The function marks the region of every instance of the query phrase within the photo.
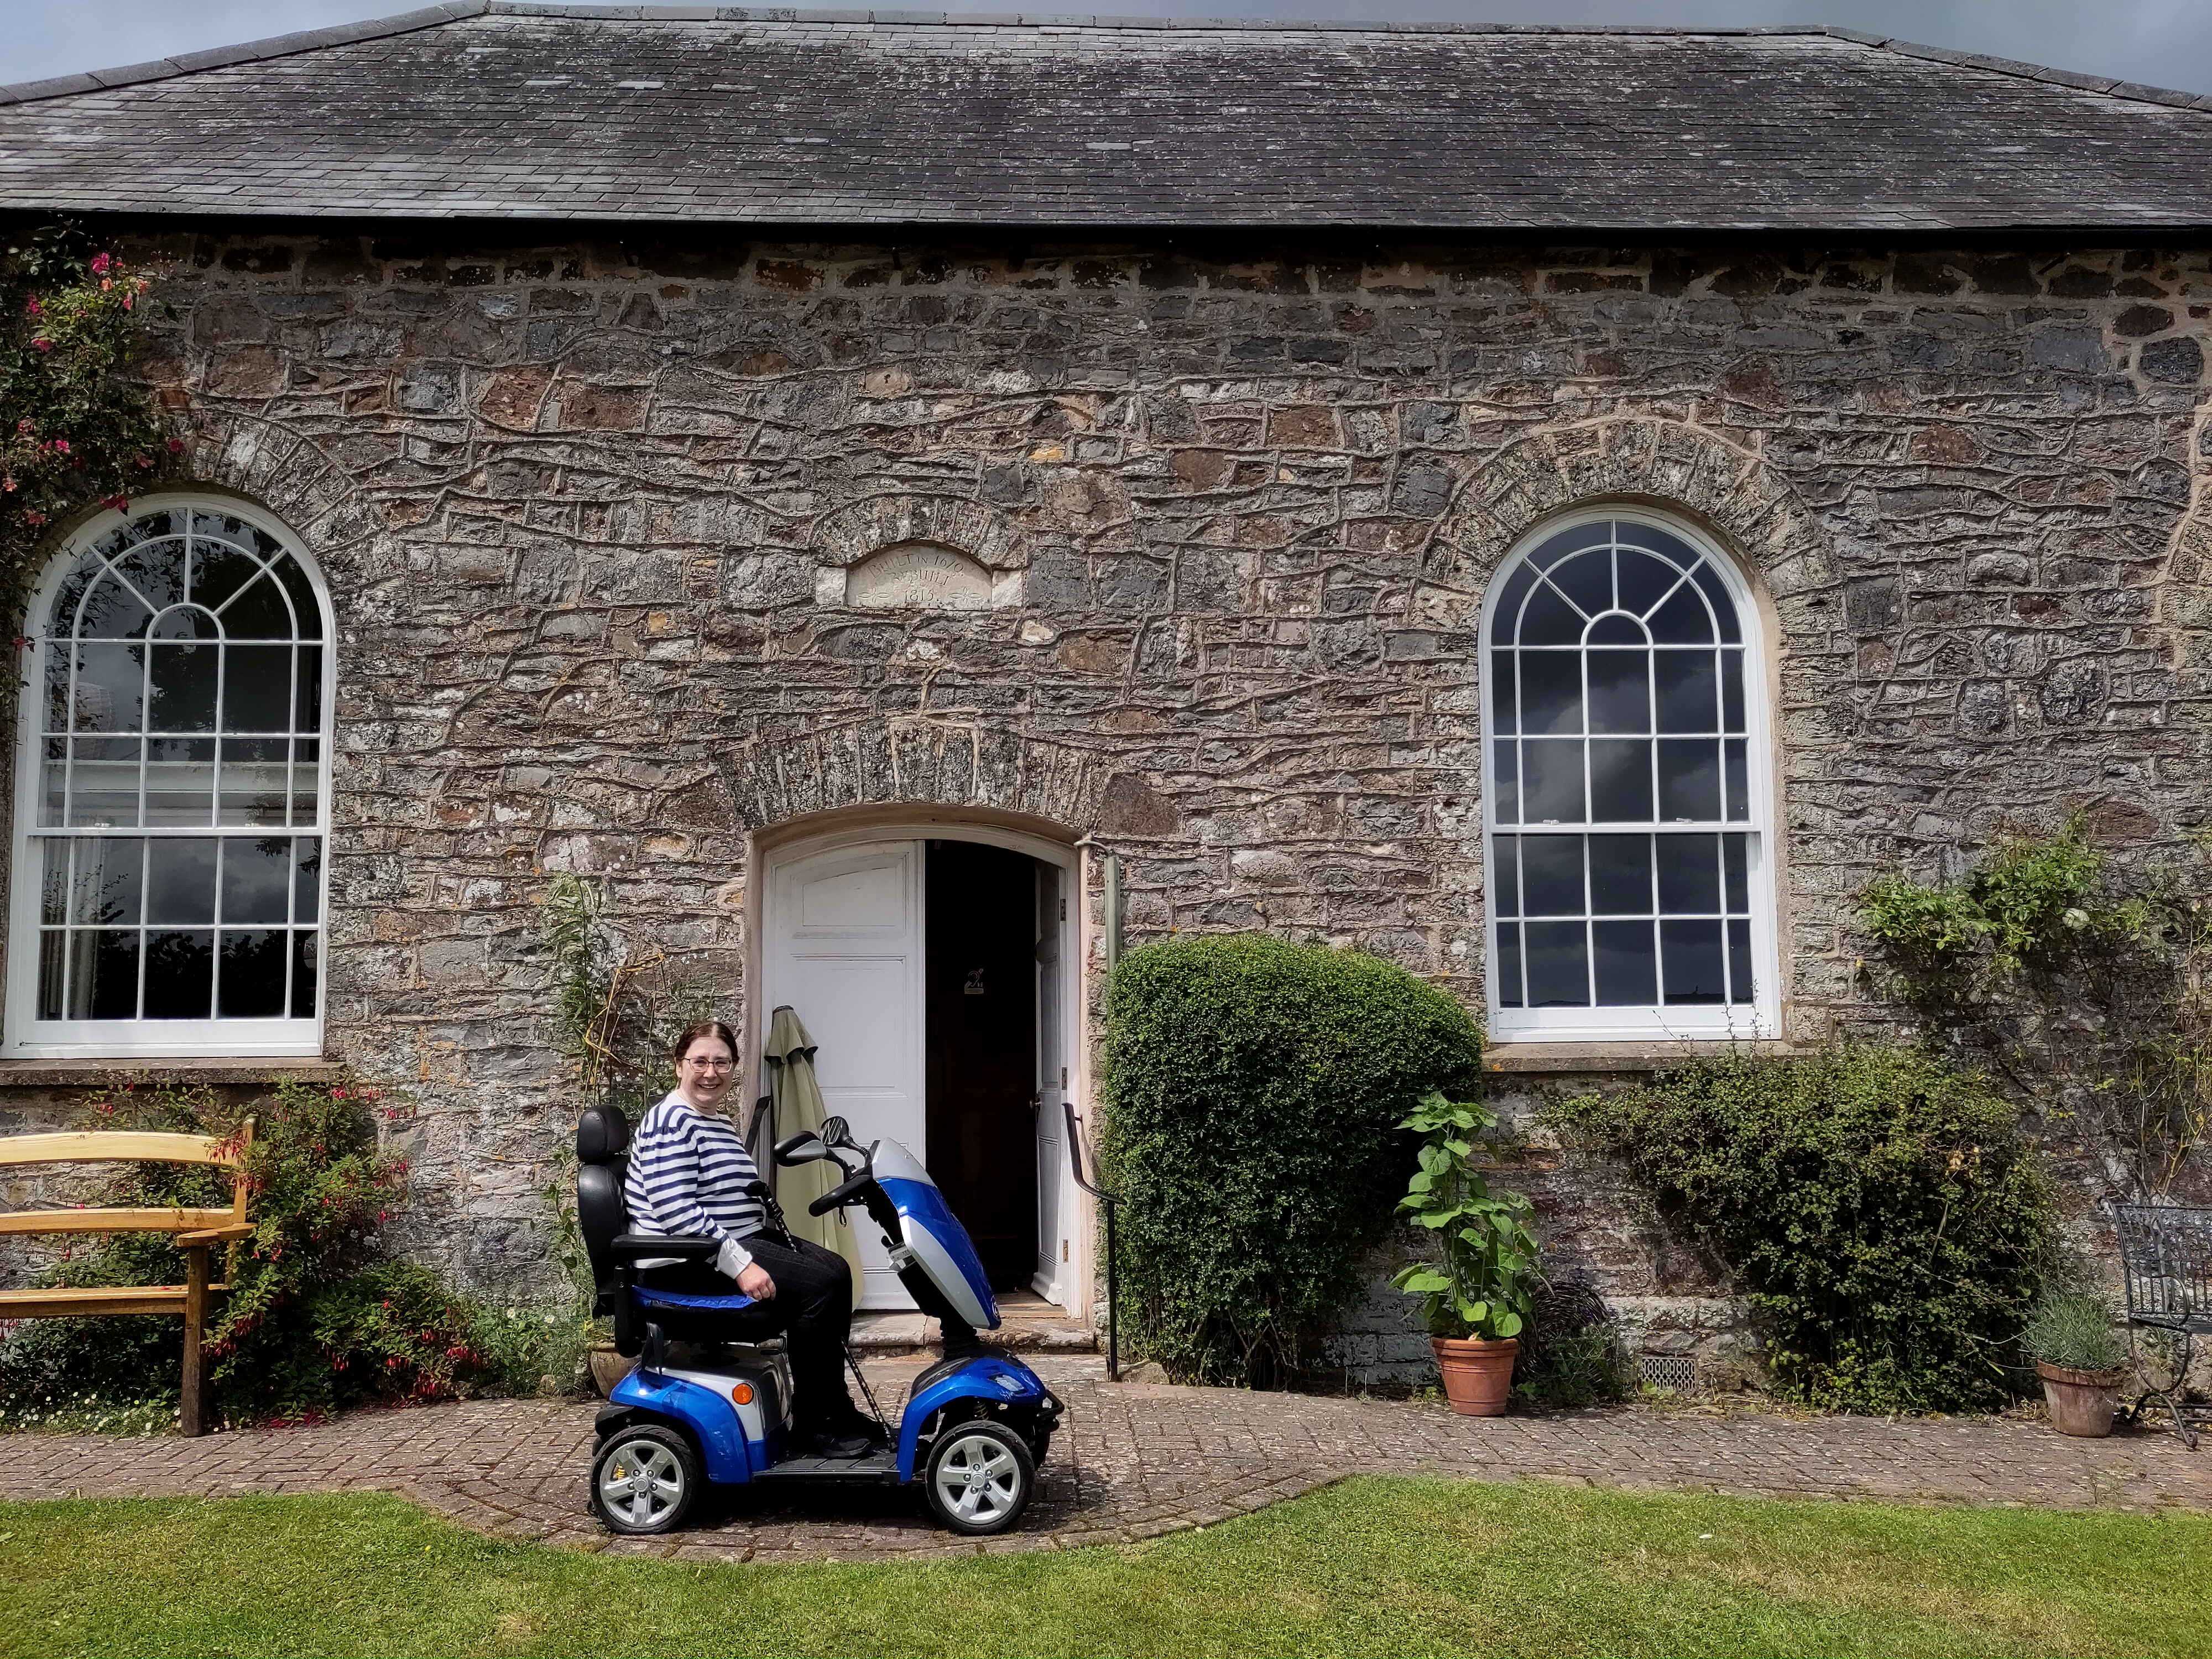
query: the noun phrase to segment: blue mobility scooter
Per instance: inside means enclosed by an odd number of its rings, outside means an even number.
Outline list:
[[[597,1289],[596,1312],[612,1316],[617,1352],[638,1359],[599,1415],[589,1498],[593,1512],[617,1533],[662,1534],[681,1526],[707,1485],[727,1486],[795,1480],[919,1487],[938,1522],[956,1533],[985,1536],[1011,1528],[1028,1504],[1063,1406],[1027,1365],[976,1334],[1000,1326],[998,1310],[974,1246],[921,1164],[894,1140],[859,1146],[842,1117],[777,1145],[780,1165],[832,1159],[846,1179],[809,1206],[813,1215],[859,1206],[879,1225],[902,1283],[942,1332],[942,1358],[916,1379],[895,1433],[884,1425],[886,1445],[849,1458],[786,1455],[793,1419],[793,1381],[781,1338],[757,1344],[732,1339],[730,1316],[752,1304],[747,1296],[678,1295],[638,1283],[639,1260],[713,1260],[719,1243],[709,1238],[630,1233],[623,1190],[630,1127],[617,1107],[589,1109],[578,1125],[578,1214]],[[752,1191],[767,1206],[771,1231],[782,1230],[782,1216],[763,1182]],[[854,1366],[872,1413],[874,1397]]]

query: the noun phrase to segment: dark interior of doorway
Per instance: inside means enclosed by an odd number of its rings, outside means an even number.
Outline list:
[[[934,839],[928,843],[927,867],[926,1133],[931,1175],[969,1233],[994,1291],[1028,1287],[1036,1262],[1037,1205],[1035,1101],[1036,1084],[1036,865],[1025,855],[979,843]]]

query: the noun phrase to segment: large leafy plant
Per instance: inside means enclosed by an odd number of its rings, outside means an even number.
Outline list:
[[[1527,1197],[1508,1190],[1493,1193],[1474,1162],[1480,1134],[1497,1127],[1496,1116],[1477,1104],[1449,1101],[1440,1091],[1431,1091],[1399,1127],[1421,1134],[1418,1168],[1399,1206],[1435,1237],[1438,1260],[1413,1263],[1393,1279],[1399,1289],[1424,1297],[1423,1322],[1432,1336],[1493,1340],[1517,1337],[1529,1314],[1535,1285],[1538,1242],[1528,1222],[1532,1207]]]

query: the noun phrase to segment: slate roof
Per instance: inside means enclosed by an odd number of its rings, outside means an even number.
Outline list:
[[[695,225],[1342,228],[1511,233],[2173,230],[2212,227],[2212,100],[1826,29],[1715,31],[1060,21],[659,6],[563,8],[460,0],[399,18],[0,90],[0,208],[163,215],[680,222]]]

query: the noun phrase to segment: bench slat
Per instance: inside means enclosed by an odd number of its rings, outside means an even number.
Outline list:
[[[217,1137],[137,1131],[51,1133],[0,1138],[0,1165],[76,1161],[99,1162],[148,1160],[234,1167],[241,1161],[236,1150],[225,1151],[226,1142]]]
[[[138,1209],[85,1207],[76,1209],[0,1213],[0,1237],[49,1233],[131,1231],[191,1231],[224,1226],[238,1218],[231,1208],[157,1208]]]
[[[179,1315],[185,1310],[186,1289],[183,1286],[154,1286],[147,1287],[95,1287],[0,1291],[0,1320],[56,1316],[151,1314]],[[210,1285],[210,1292],[228,1290],[227,1285]]]

